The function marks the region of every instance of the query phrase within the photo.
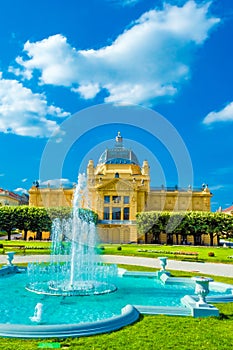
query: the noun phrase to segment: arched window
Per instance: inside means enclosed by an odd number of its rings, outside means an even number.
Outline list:
[[[119,178],[119,173],[117,171],[115,174],[115,178]]]

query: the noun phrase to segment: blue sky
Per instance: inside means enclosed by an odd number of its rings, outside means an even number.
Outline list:
[[[148,159],[151,165],[151,186],[193,185],[199,186],[206,182],[213,193],[212,210],[216,210],[220,205],[224,208],[232,204],[233,194],[232,132],[233,128],[233,50],[232,46],[233,24],[233,2],[229,0],[170,0],[166,1],[158,0],[52,0],[28,1],[9,0],[0,3],[0,144],[1,148],[0,187],[11,190],[29,189],[33,181],[41,178],[41,182],[63,179],[64,184],[77,181],[77,173],[84,170],[88,159],[93,158],[96,165],[99,155],[107,146],[111,147],[119,129],[127,147],[132,147],[140,160]],[[42,161],[52,148],[54,161],[61,165],[56,173],[56,163]],[[101,119],[102,114],[108,114],[107,119]],[[165,136],[159,135],[162,127]],[[136,112],[137,108],[147,116]],[[161,115],[160,123],[156,113]],[[180,151],[181,139],[184,144]]]

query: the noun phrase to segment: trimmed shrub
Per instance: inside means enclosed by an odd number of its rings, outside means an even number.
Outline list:
[[[215,253],[213,252],[209,252],[208,255],[210,257],[214,257],[215,255]]]

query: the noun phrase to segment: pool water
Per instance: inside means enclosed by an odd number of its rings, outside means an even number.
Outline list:
[[[160,281],[155,278],[141,277],[118,277],[116,281],[117,289],[115,292],[109,294],[94,296],[80,296],[68,297],[40,295],[27,291],[25,287],[28,281],[26,272],[22,274],[2,276],[0,279],[0,294],[1,298],[0,309],[0,323],[19,324],[34,324],[29,318],[34,315],[34,310],[37,303],[42,303],[43,307],[42,320],[41,324],[70,324],[96,321],[112,317],[121,313],[121,308],[128,304],[137,305],[176,306],[181,306],[180,299],[187,294],[194,295],[194,284],[163,285]],[[218,292],[212,292],[213,295]]]

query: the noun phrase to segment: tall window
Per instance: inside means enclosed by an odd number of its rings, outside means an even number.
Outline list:
[[[129,220],[129,210],[130,208],[129,207],[125,207],[123,213],[123,220]]]
[[[112,210],[112,220],[121,220],[121,208],[119,207],[113,207]]]
[[[109,220],[110,218],[110,208],[108,207],[104,207],[104,220]]]
[[[129,196],[124,196],[124,204],[129,204]]]

